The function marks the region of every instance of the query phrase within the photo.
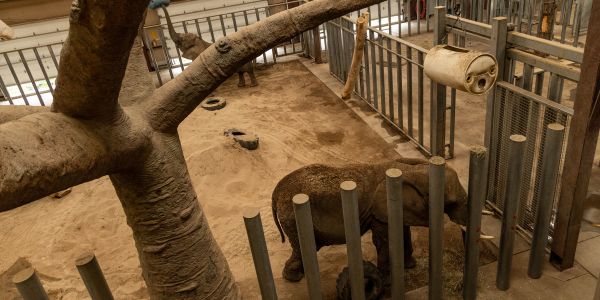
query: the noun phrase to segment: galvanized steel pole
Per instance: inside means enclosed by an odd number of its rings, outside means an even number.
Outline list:
[[[501,235],[496,284],[497,288],[501,290],[507,290],[510,286],[510,276],[512,265],[513,250],[517,221],[517,212],[521,191],[521,186],[523,171],[523,153],[525,152],[526,138],[521,135],[511,135],[510,140],[509,154],[508,179],[506,185],[503,216],[501,231]]]
[[[437,156],[430,159],[429,174],[429,300],[438,300],[443,299],[443,278],[442,274],[443,266],[443,233],[444,211],[445,172],[445,158]]]
[[[49,300],[48,296],[44,289],[38,276],[33,268],[27,268],[17,273],[13,278],[13,281],[24,300]]]
[[[76,260],[76,266],[92,300],[110,300],[114,299],[100,267],[94,254],[92,253],[85,253]]]
[[[386,173],[387,203],[388,213],[388,230],[389,250],[391,269],[391,295],[392,299],[404,299],[405,290],[404,277],[404,270],[403,217],[402,179],[402,172],[397,169],[388,169]]]
[[[351,284],[351,294],[353,300],[365,300],[363,261],[362,256],[360,227],[356,183],[352,181],[346,181],[340,184],[341,192],[342,204],[347,251],[349,272]]]
[[[530,277],[536,279],[542,276],[545,253],[545,249],[548,242],[549,229],[554,201],[557,188],[557,182],[559,170],[560,158],[561,158],[565,127],[560,124],[555,123],[548,125],[541,167],[541,175],[540,198],[537,204],[537,213],[532,242],[529,261],[528,274]]]
[[[311,210],[309,200],[309,196],[305,194],[296,194],[293,198],[295,216],[298,233],[303,265],[308,288],[309,298],[317,300],[322,299],[319,268],[317,258],[317,254]]]
[[[483,147],[477,146],[470,149],[469,179],[468,194],[468,217],[467,221],[465,265],[463,275],[463,299],[468,300],[472,300],[476,299],[477,293],[477,283],[479,264],[479,257],[480,253],[479,246],[479,242],[481,231],[481,221],[482,207],[485,201],[485,197],[487,189],[487,167],[486,163],[487,157],[487,150]]]
[[[277,295],[270,262],[260,215],[259,211],[255,210],[249,210],[244,212],[244,221],[251,250],[254,264],[257,275],[261,293],[262,299],[273,300],[277,299]]]
[[[593,300],[600,300],[600,275],[599,278],[596,288],[595,294]]]

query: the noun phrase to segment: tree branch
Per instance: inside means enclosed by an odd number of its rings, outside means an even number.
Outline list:
[[[143,104],[147,112],[147,117],[150,121],[153,128],[162,131],[173,131],[195,108],[198,104],[241,66],[263,52],[303,32],[311,29],[326,21],[365,7],[381,2],[383,0],[316,0],[292,9],[276,14],[264,20],[248,26],[238,32],[222,38],[204,52],[181,74],[157,90],[149,100]]]
[[[148,135],[134,127],[127,117],[107,126],[96,122],[85,122],[57,113],[37,113],[0,125],[0,212],[14,208],[75,185],[86,182],[128,167],[132,165],[131,157],[143,157],[143,151]]]
[[[28,115],[44,112],[49,112],[49,108],[42,106],[31,106],[13,105],[8,106],[0,106],[0,125],[12,121],[17,120]]]
[[[148,4],[148,0],[130,0],[126,1],[108,0],[103,1],[81,0],[75,0],[71,8],[69,35],[61,53],[61,58],[54,97],[53,110],[58,111],[70,116],[85,119],[97,119],[113,117],[115,112],[119,110],[117,100],[127,64],[130,51],[144,12]]]

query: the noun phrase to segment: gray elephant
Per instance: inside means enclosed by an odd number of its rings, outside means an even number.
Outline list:
[[[206,49],[212,45],[211,43],[205,41],[200,37],[192,33],[177,33],[174,28],[167,10],[165,6],[161,6],[165,15],[170,35],[176,46],[182,53],[182,57],[190,60],[194,60]],[[241,67],[238,71],[239,81],[238,86],[242,87],[246,85],[244,75],[247,72],[251,80],[251,86],[253,87],[258,85],[258,83],[254,71],[254,64],[252,60]]]
[[[340,187],[341,182],[351,180],[357,183],[358,200],[361,234],[371,230],[373,242],[377,250],[377,266],[382,275],[389,278],[389,255],[387,219],[387,204],[385,170],[392,168],[400,169],[403,173],[405,267],[411,268],[416,265],[414,258],[410,233],[410,226],[428,226],[429,163],[425,160],[403,158],[378,164],[355,164],[338,167],[316,164],[301,168],[284,177],[275,188],[272,195],[272,207],[274,219],[282,238],[285,243],[284,231],[288,237],[293,250],[291,256],[287,261],[283,271],[284,278],[289,281],[299,281],[303,276],[303,269],[292,200],[294,195],[301,193],[309,195],[317,250],[325,246],[345,243]],[[457,174],[453,169],[446,167],[444,210],[452,221],[461,225],[466,225],[467,211],[467,195],[458,178]]]

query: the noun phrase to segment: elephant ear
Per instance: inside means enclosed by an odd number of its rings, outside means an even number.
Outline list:
[[[465,201],[467,196],[465,189],[461,185],[457,172],[452,168],[446,166],[445,177],[445,191],[446,201],[451,202],[451,203]]]
[[[375,219],[383,223],[388,223],[387,202],[387,193],[385,180],[378,184],[373,196],[373,205],[372,207],[373,211],[373,215]]]
[[[429,167],[427,163],[423,165],[419,165],[419,167],[412,168],[409,170],[403,170],[403,182],[413,187],[423,198],[427,198],[429,191]]]

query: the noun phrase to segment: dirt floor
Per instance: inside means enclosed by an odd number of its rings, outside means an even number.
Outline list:
[[[214,112],[198,108],[179,128],[191,176],[216,238],[225,255],[246,299],[259,299],[259,292],[242,218],[242,211],[247,208],[260,209],[278,292],[281,299],[307,299],[305,281],[290,284],[282,279],[281,270],[291,251],[288,243],[282,244],[272,218],[270,206],[272,190],[280,178],[297,168],[312,163],[341,164],[351,162],[371,162],[398,157],[398,153],[369,127],[320,81],[299,62],[280,63],[259,73],[260,87],[238,89],[236,77],[223,84],[214,94],[227,100],[226,109]],[[74,259],[84,251],[93,251],[97,256],[116,299],[146,299],[147,295],[130,229],[127,225],[123,211],[108,178],[104,178],[75,187],[72,193],[62,199],[46,198],[0,215],[0,299],[17,299],[15,290],[10,282],[11,274],[30,264],[35,267],[52,299],[84,299],[88,297],[74,265]],[[445,231],[447,288],[450,296],[458,297],[462,272],[462,246],[459,227],[447,222]],[[346,264],[345,246],[323,248],[319,253],[322,284],[327,299],[334,298],[336,277]],[[425,285],[427,273],[427,229],[418,228],[412,231],[418,267],[406,275],[409,290]],[[240,147],[222,133],[231,128],[252,131],[260,137],[260,149],[251,152]],[[368,233],[363,239],[364,258],[375,262],[375,252]]]

